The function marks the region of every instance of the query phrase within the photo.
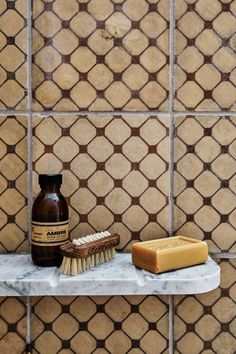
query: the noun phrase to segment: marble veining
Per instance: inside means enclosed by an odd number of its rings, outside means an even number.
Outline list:
[[[212,290],[219,286],[220,280],[220,267],[209,257],[207,262],[204,264],[183,269],[160,274],[153,274],[144,270],[137,269],[131,262],[131,255],[128,253],[119,253],[116,259],[78,275],[73,277],[70,276],[60,275],[58,268],[52,267],[42,268],[33,265],[29,254],[4,254],[0,255],[0,296],[28,296],[51,295],[135,295],[168,294],[172,295],[177,294],[195,294],[207,292]]]

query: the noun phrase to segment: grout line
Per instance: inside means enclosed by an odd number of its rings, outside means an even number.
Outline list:
[[[173,113],[174,97],[175,92],[174,71],[174,30],[175,26],[174,7],[174,0],[170,0],[169,3],[170,8],[169,17],[170,15],[169,21],[170,25],[169,30],[169,85],[169,113],[170,117],[169,120],[170,124],[169,135],[169,236],[173,236],[174,221],[173,219],[174,215],[173,210],[174,212],[173,198],[174,176],[174,117]]]
[[[108,115],[123,115],[121,116],[128,115],[140,115],[149,116],[156,115],[169,116],[169,111],[134,111],[130,112],[124,111],[79,111],[64,112],[62,111],[60,112],[48,111],[45,111],[41,112],[33,112],[34,115],[44,116],[46,115],[61,116],[59,115],[72,116],[76,115],[78,116],[82,116],[87,115],[91,116]]]
[[[170,23],[169,30],[169,113],[173,115],[174,109],[174,101],[175,89],[174,68],[175,48],[175,40],[174,36],[175,24],[175,18],[174,13],[175,9],[174,0],[170,0],[169,4],[170,8],[169,17],[170,15],[169,22]]]
[[[208,115],[217,116],[235,116],[236,114],[236,112],[234,111],[231,112],[227,111],[220,111],[216,112],[210,111],[203,111],[199,112],[195,111],[179,111],[181,112],[174,111],[174,115],[177,116],[187,115],[187,116],[191,115],[198,116],[204,116]]]
[[[170,121],[169,119],[170,124],[169,135],[169,236],[173,236],[174,230],[174,203],[173,199],[174,189],[174,128],[175,130],[174,121],[174,116],[170,114]]]
[[[173,354],[174,352],[174,296],[170,295],[169,298],[169,332],[169,354]]]
[[[213,253],[209,254],[212,258],[219,259],[236,259],[236,253],[231,253],[224,252],[220,253]]]
[[[169,236],[173,236],[174,226],[174,205],[173,201],[174,181],[174,124],[175,118],[173,113],[174,105],[175,84],[174,79],[174,56],[175,52],[174,41],[174,36],[175,20],[174,11],[175,9],[174,0],[169,0],[169,21],[170,25],[169,30],[169,89],[169,125],[170,123],[169,132],[169,209]],[[168,350],[170,354],[174,354],[174,309],[173,296],[169,295],[169,318],[168,329],[169,341],[168,339],[169,346]]]
[[[14,116],[18,116],[29,115],[30,113],[30,111],[28,110],[24,111],[20,111],[14,110],[15,111],[9,110],[3,110],[5,111],[0,111],[0,116],[6,115],[7,116],[13,115]],[[27,85],[28,87],[28,82]]]
[[[27,66],[28,72],[28,91],[29,109],[29,113],[32,113],[32,1],[34,0],[28,0],[28,68]]]
[[[30,353],[31,339],[31,298],[28,296],[27,295],[26,302],[26,312],[27,310],[26,316],[27,320],[26,333],[26,347],[30,347],[28,348],[27,349],[27,354]]]
[[[179,112],[171,110],[165,111],[107,111],[51,111],[32,111],[32,109],[27,110],[0,110],[0,116],[5,115],[28,115],[30,114],[43,116],[48,115],[56,115],[54,116],[63,115],[67,116],[82,115],[95,115],[93,116],[102,115],[142,115],[146,116],[157,115],[168,116],[173,113],[176,116],[181,116],[185,115],[187,116],[191,115],[196,116],[204,116],[208,115],[217,116],[236,116],[236,111],[228,112],[230,111],[220,111],[216,112],[210,111],[203,111],[199,112],[195,111],[179,111]],[[30,90],[29,90],[28,94],[31,95]],[[32,106],[32,97],[30,102]],[[31,68],[31,64],[27,66]],[[175,79],[172,77],[172,81]],[[30,87],[32,84],[30,81]]]
[[[31,219],[32,197],[32,79],[31,81],[32,75],[32,15],[32,1],[28,0],[28,90],[29,108],[28,131],[28,238],[29,246],[30,248],[31,232]]]
[[[28,75],[28,105],[29,109],[28,126],[27,142],[28,150],[28,242],[29,252],[31,252],[30,245],[31,247],[31,220],[32,198],[32,4],[33,4],[32,0],[28,0],[28,15],[27,20],[28,18],[28,28],[27,32],[28,38],[28,63],[27,67]],[[31,353],[32,328],[31,327],[31,298],[27,296],[27,327],[26,331],[27,331],[26,335],[27,353]]]
[[[31,115],[28,120],[28,132],[27,136],[28,142],[27,140],[28,152],[28,167],[27,176],[28,188],[27,186],[28,194],[28,246],[30,249],[31,231],[31,218],[32,198],[32,119]]]

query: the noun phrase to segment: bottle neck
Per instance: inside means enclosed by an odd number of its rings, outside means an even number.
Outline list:
[[[59,193],[60,191],[60,187],[62,186],[55,184],[49,184],[51,185],[47,185],[41,186],[41,193]]]

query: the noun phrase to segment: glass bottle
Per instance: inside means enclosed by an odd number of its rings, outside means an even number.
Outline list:
[[[32,229],[31,252],[33,263],[38,266],[60,266],[62,260],[62,256],[60,252],[60,246],[66,242],[69,236],[68,229],[69,224],[68,217],[68,207],[65,199],[61,193],[60,189],[62,182],[62,174],[39,174],[39,183],[41,190],[34,201],[32,209]]]

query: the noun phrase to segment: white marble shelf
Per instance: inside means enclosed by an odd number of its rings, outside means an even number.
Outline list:
[[[30,255],[26,254],[16,254],[0,255],[0,296],[28,296],[51,295],[135,295],[152,294],[156,295],[163,294],[195,294],[208,292],[219,286],[220,280],[220,268],[209,256],[208,263],[200,265],[156,275],[143,270],[137,269],[131,262],[131,258],[130,254],[119,253],[116,259],[102,265],[77,276],[72,277],[68,276],[60,275],[58,268],[53,267],[43,268],[34,266],[31,261]]]

